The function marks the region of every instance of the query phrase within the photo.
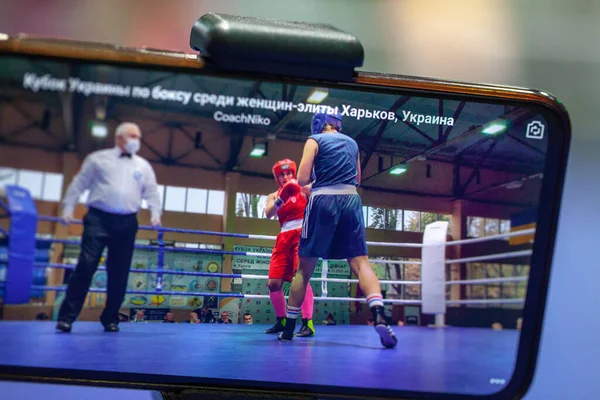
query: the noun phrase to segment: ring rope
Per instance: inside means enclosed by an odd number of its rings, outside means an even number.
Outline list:
[[[138,227],[142,230],[149,230],[161,232],[183,233],[229,237],[252,239],[276,240],[277,236],[267,235],[261,235],[221,232],[215,231],[195,230],[174,228],[143,226]],[[528,235],[535,233],[535,228],[521,230],[502,234],[486,236],[478,238],[465,239],[446,242],[446,246],[453,245],[468,244],[497,239],[508,238],[516,236]],[[367,245],[385,247],[397,247],[420,248],[424,246],[422,243],[408,243],[380,242],[366,241]],[[38,216],[38,221],[53,222],[62,222],[62,218],[47,216]],[[82,224],[82,220],[73,220],[71,223]],[[0,204],[9,214],[8,207],[4,204]]]
[[[162,254],[164,251],[191,253],[201,253],[261,257],[270,257],[270,254],[249,252],[165,247],[162,237],[165,232],[207,235],[252,239],[275,240],[278,236],[244,234],[185,229],[143,226],[138,229],[157,231],[159,246],[147,245],[135,245],[137,249],[155,250]],[[238,293],[211,293],[168,291],[162,291],[157,287],[158,291],[127,290],[127,294],[203,296],[268,299],[269,295],[254,295]],[[210,273],[166,270],[159,267],[157,270],[129,270],[134,273],[145,273],[209,276],[225,278],[268,279],[268,276],[261,275]],[[532,255],[532,250],[524,250],[497,254],[448,260],[444,263],[451,264],[527,256]],[[469,244],[524,235],[529,235],[535,233],[535,229],[527,229],[503,234],[445,242],[446,246],[452,245]],[[471,304],[523,304],[525,299],[472,299],[470,300],[446,300],[446,304],[450,305]],[[520,282],[527,281],[527,277],[501,278],[449,281],[446,285],[467,284],[483,284],[507,282]],[[421,248],[426,246],[420,243],[407,243],[377,242],[367,241],[369,246]],[[315,300],[350,302],[366,302],[366,298],[338,297],[324,297],[315,297]],[[36,238],[37,242],[48,243],[58,243],[80,245],[82,240]],[[422,265],[421,261],[383,260],[370,259],[369,262],[380,264],[405,264]],[[311,281],[350,283],[357,283],[359,279],[349,279],[327,278],[325,273],[323,278],[312,278]],[[422,304],[422,300],[384,299],[384,303],[399,304]],[[34,263],[38,267],[48,267],[70,269],[75,269],[74,265],[51,263]],[[32,289],[62,291],[66,290],[66,286],[54,286],[32,285]],[[422,281],[404,281],[382,280],[382,284],[420,285]],[[62,222],[62,218],[54,217],[38,216],[39,221],[56,222]],[[106,292],[106,289],[90,288],[90,292]],[[0,203],[0,207],[4,208],[10,216],[8,208],[4,203]],[[78,220],[72,223],[82,223]],[[98,269],[105,270],[105,266]]]
[[[446,300],[446,305],[477,305],[498,304],[518,304],[523,305],[526,299],[473,299],[471,300]]]
[[[314,297],[314,300],[329,301],[352,302],[358,302],[365,303],[368,301],[364,298],[340,297]],[[382,300],[384,303],[397,304],[411,304],[418,305],[423,302],[420,300],[414,300],[392,299],[384,299]],[[255,295],[245,294],[244,297],[248,299],[268,299],[271,297],[267,295]],[[288,299],[288,296],[283,296],[287,299]]]
[[[351,283],[359,283],[358,279],[329,278],[311,278],[310,281],[321,282]],[[384,280],[378,280],[382,284],[395,284],[416,285],[420,285],[422,281],[406,281]],[[259,275],[241,274],[241,279],[262,279],[264,280],[269,279],[267,275]]]
[[[276,240],[277,236],[267,235],[259,235],[249,234],[233,233],[213,231],[197,230],[172,228],[145,226],[139,226],[139,230],[147,230],[163,232],[180,233],[186,233],[202,235],[208,235],[239,238],[271,240]],[[377,242],[367,241],[367,245],[387,247],[405,247],[420,248],[424,246],[419,243],[405,243],[383,242]],[[58,217],[44,216],[38,216],[38,221],[62,223],[62,219]],[[82,224],[82,220],[72,220],[71,222],[75,224]]]
[[[501,234],[492,235],[475,238],[465,239],[445,242],[447,246],[452,245],[470,244],[475,243],[492,240],[499,239],[507,238],[532,234],[536,232],[536,228],[528,228],[530,229],[525,229],[517,231]]]
[[[404,264],[421,265],[423,262],[415,261],[389,260],[368,259],[369,262],[375,264]],[[254,257],[265,257],[263,258],[271,257],[271,253],[265,253],[245,252],[241,252],[244,253],[239,255],[242,255]],[[344,259],[330,259],[326,261],[347,261]]]
[[[239,293],[235,293],[193,292],[171,291],[161,291],[159,292],[155,291],[127,290],[126,293],[129,294],[156,295],[172,295],[201,297],[205,296],[222,297],[227,297],[244,298],[244,294]],[[68,287],[64,286],[55,286],[35,285],[30,286],[33,290],[56,291],[66,291]],[[92,292],[97,292],[101,293],[106,292],[106,289],[94,288],[90,288],[89,291]]]
[[[167,252],[197,253],[213,254],[226,255],[234,255],[247,256],[249,252],[231,251],[207,249],[201,249],[178,247],[164,247],[160,246],[146,245],[137,244],[134,246],[136,249],[153,250]],[[73,245],[82,245],[80,240],[63,239],[45,238],[37,238],[36,241],[43,243],[57,243]]]
[[[524,282],[528,281],[528,277],[507,277],[503,278],[490,278],[482,279],[464,280],[460,280],[450,281],[446,282],[446,285],[472,284],[478,284],[501,283]]]
[[[370,263],[379,264],[395,264],[416,265],[422,265],[422,262],[418,261],[412,261],[392,260],[382,260],[370,259],[368,260]]]
[[[170,270],[148,269],[130,269],[129,272],[132,273],[159,273],[175,275],[200,276],[214,277],[229,278],[241,278],[243,274],[236,274],[216,273],[204,272],[184,271]],[[74,270],[76,267],[76,265],[67,264],[51,263],[45,263],[35,262],[34,265],[35,267],[46,268],[46,267],[50,268],[67,269]],[[106,271],[106,267],[98,267],[98,271]]]
[[[449,260],[446,260],[446,264],[452,264],[474,262],[481,261],[498,259],[507,258],[513,258],[526,256],[530,256],[533,252],[532,250],[523,250],[521,251],[509,252],[505,253],[501,253],[484,256],[479,256]]]

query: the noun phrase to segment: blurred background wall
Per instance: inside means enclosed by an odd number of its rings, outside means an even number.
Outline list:
[[[595,399],[599,374],[600,324],[596,311],[600,306],[597,283],[600,279],[600,257],[593,250],[598,240],[600,186],[598,182],[600,141],[597,116],[600,109],[600,3],[596,0],[453,0],[278,0],[176,0],[85,1],[65,0],[0,0],[0,32],[11,34],[22,32],[37,35],[104,42],[132,46],[175,49],[189,52],[189,32],[194,21],[207,11],[302,21],[329,23],[354,34],[362,41],[366,51],[365,70],[532,87],[551,92],[564,102],[572,117],[573,138],[545,325],[537,373],[527,399]],[[152,398],[150,393],[107,392],[108,389],[96,389],[88,394],[100,398]],[[40,391],[20,384],[2,383],[0,389],[4,393],[19,392],[24,400],[29,390]],[[76,395],[76,388],[65,388],[56,396]],[[57,388],[44,388],[44,398],[51,399]],[[575,325],[574,320],[585,322]]]

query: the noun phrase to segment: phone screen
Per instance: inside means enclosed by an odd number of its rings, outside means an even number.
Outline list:
[[[527,346],[520,335],[528,317],[526,299],[538,296],[540,271],[545,268],[548,222],[553,220],[559,147],[564,133],[556,115],[544,107],[529,103],[359,85],[249,79],[194,71],[4,55],[0,67],[0,184],[6,195],[16,187],[26,190],[33,202],[37,224],[27,238],[35,237],[35,259],[11,271],[11,260],[17,258],[13,237],[23,239],[15,199],[3,198],[11,217],[2,219],[1,272],[4,313],[0,326],[0,364],[3,370],[58,377],[107,379],[143,383],[178,383],[369,395],[397,395],[402,392],[484,396],[499,392],[508,385],[516,371],[520,345]],[[268,199],[280,190],[272,169],[279,160],[290,159],[299,167],[309,136],[321,133],[325,125],[312,122],[316,112],[340,122],[334,129],[353,139],[360,150],[360,199],[370,267],[379,280],[387,324],[398,341],[392,350],[382,346],[366,296],[348,262],[342,259],[319,260],[310,283],[314,299],[311,307],[302,305],[294,333],[308,330],[308,336],[297,336],[289,343],[265,331],[284,323],[268,285],[274,268],[296,268],[294,249],[275,255],[273,250],[284,228],[276,216],[267,218]],[[129,276],[119,315],[119,333],[105,333],[100,322],[111,290],[118,300],[119,290],[111,286],[110,246],[105,247],[96,269],[88,274],[89,290],[69,334],[55,331],[60,308],[81,256],[83,226],[77,221],[66,227],[58,223],[67,189],[89,155],[114,148],[116,127],[129,121],[138,125],[142,135],[138,156],[148,161],[156,177],[163,232],[139,228],[131,261]],[[88,206],[107,193],[92,192],[91,185],[107,177],[99,166],[92,183],[83,188],[73,217],[88,223]],[[149,201],[143,197],[137,219],[140,227],[150,225]],[[283,296],[289,296],[294,271],[279,279]]]

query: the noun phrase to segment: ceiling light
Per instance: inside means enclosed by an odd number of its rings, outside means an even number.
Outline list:
[[[91,135],[96,138],[103,138],[107,137],[108,133],[108,129],[106,125],[102,123],[96,122],[91,122],[90,127]]]
[[[251,157],[261,157],[265,154],[266,150],[266,147],[264,143],[258,143],[260,144],[255,144],[250,154]]]
[[[316,104],[321,103],[324,99],[328,97],[328,89],[319,88],[315,88],[310,94],[307,100],[307,103],[311,103]]]
[[[400,175],[407,171],[407,165],[405,164],[398,164],[390,169],[389,174],[392,175]]]
[[[483,134],[492,135],[494,135],[505,130],[507,127],[505,123],[503,122],[495,122],[485,127],[482,131]]]

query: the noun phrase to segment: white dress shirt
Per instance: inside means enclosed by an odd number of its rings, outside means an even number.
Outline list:
[[[120,214],[130,214],[139,212],[142,199],[146,199],[152,218],[159,218],[161,214],[160,198],[158,193],[156,177],[153,169],[147,160],[137,155],[132,155],[131,158],[120,156],[123,152],[117,147],[96,151],[86,157],[80,170],[69,186],[63,201],[63,215],[71,217],[79,199],[84,192],[89,189],[87,206],[96,208],[109,213]]]

